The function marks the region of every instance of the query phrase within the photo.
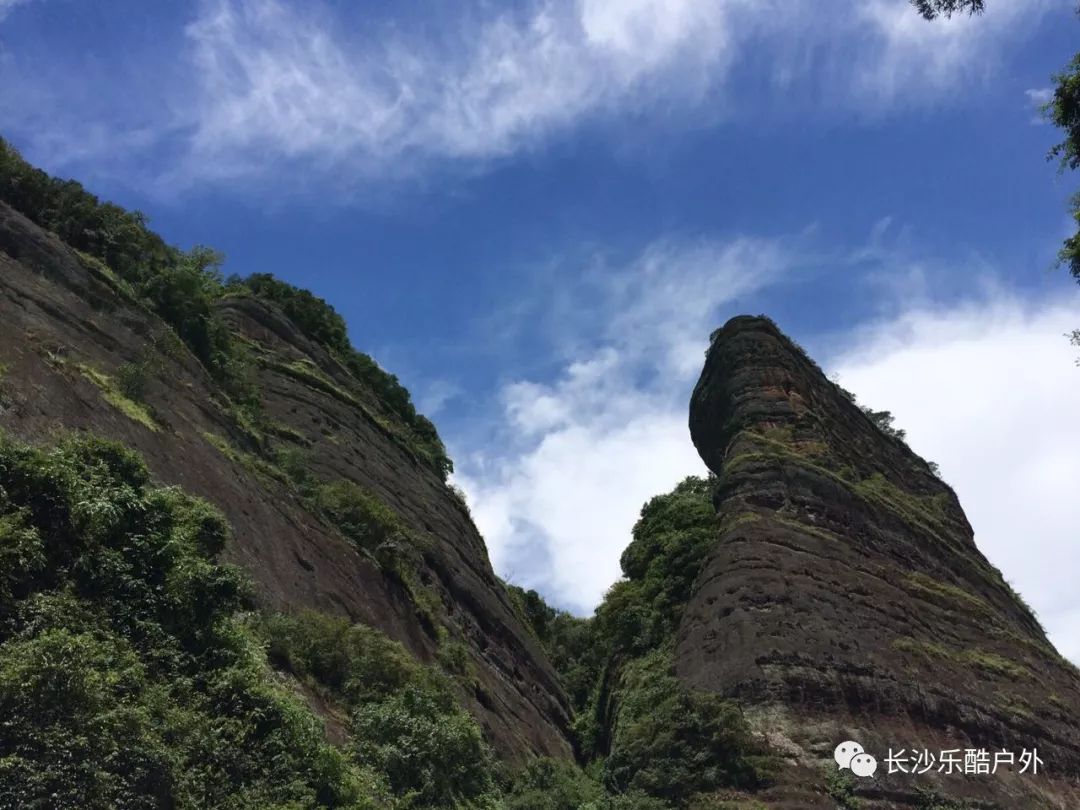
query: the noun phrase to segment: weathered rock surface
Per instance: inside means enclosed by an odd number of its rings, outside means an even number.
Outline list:
[[[420,660],[431,661],[438,647],[439,635],[409,591],[311,511],[289,486],[260,467],[260,449],[241,428],[217,385],[162,321],[135,300],[113,276],[7,206],[0,207],[0,427],[31,442],[60,430],[88,430],[138,449],[160,482],[178,485],[215,503],[228,517],[236,533],[225,558],[244,567],[256,581],[260,602],[275,609],[315,609],[372,625],[407,646]],[[306,339],[279,310],[254,298],[224,299],[224,315],[252,353],[267,416],[302,453],[315,477],[356,482],[392,507],[425,543],[417,574],[452,633],[468,650],[477,683],[462,696],[499,752],[514,761],[533,753],[570,756],[568,705],[549,662],[514,610],[506,592],[494,575],[483,543],[463,505],[430,467],[420,462],[387,426],[378,401],[321,347]],[[109,401],[107,389],[123,364],[139,362],[150,353],[156,368],[147,378],[145,414],[133,414]]]
[[[770,807],[834,807],[836,803],[807,788],[831,768],[833,748],[841,741],[855,739],[880,760],[877,776],[856,781],[865,807],[916,807],[915,788],[930,787],[988,808],[1080,808],[1080,674],[1054,650],[1031,611],[980,552],[955,494],[901,441],[884,434],[770,320],[739,316],[716,332],[689,410],[692,438],[704,461],[720,478],[715,496],[720,536],[696,584],[677,637],[677,671],[688,685],[734,697],[787,758],[779,786],[762,797]],[[1036,749],[1044,764],[1038,775],[885,775],[884,760],[889,750]]]

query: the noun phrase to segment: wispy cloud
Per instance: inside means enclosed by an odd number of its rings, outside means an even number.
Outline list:
[[[725,3],[589,0],[578,3],[545,2],[525,12],[504,12],[460,24],[460,38],[441,43],[388,30],[340,34],[326,15],[290,7],[275,0],[239,3],[216,0],[188,28],[200,90],[194,111],[196,128],[192,144],[199,163],[237,174],[259,171],[266,153],[335,164],[346,161],[365,174],[385,171],[401,157],[476,159],[497,157],[528,146],[590,113],[673,93],[681,100],[698,98],[722,72],[731,52]]]
[[[165,59],[149,51],[141,68],[155,79],[133,87],[128,70],[90,91],[73,79],[42,96],[48,110],[11,102],[14,82],[0,90],[0,124],[17,129],[36,124],[27,137],[53,142],[51,157],[89,164],[95,142],[106,160],[108,137],[78,143],[69,134],[87,127],[110,130],[138,153],[154,150],[170,183],[280,179],[288,168],[295,186],[310,171],[322,180],[355,185],[371,180],[415,176],[434,165],[478,166],[540,145],[587,122],[617,122],[639,112],[738,116],[743,108],[770,102],[738,84],[748,71],[767,74],[777,108],[798,106],[800,97],[861,113],[956,98],[955,86],[969,87],[992,72],[1010,40],[1020,39],[1052,5],[1048,0],[1001,0],[982,17],[924,22],[905,0],[839,0],[826,11],[817,0],[544,0],[512,8],[464,5],[430,12],[434,26],[425,29],[415,21],[366,16],[317,3],[292,4],[282,0],[204,0],[183,32],[181,51]],[[86,106],[104,85],[120,98],[143,94],[146,104],[103,104],[98,120]],[[17,64],[6,69],[11,78],[33,83],[33,70],[19,71]],[[73,129],[64,105],[77,108],[80,127]],[[57,148],[65,132],[75,149]]]

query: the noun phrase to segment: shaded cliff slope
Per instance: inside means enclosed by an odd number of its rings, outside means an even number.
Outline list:
[[[260,606],[291,611],[309,608],[373,626],[399,641],[422,662],[447,661],[459,672],[461,698],[498,752],[516,762],[534,753],[569,757],[567,704],[555,675],[491,568],[485,548],[461,499],[446,484],[396,411],[338,355],[306,335],[276,304],[237,286],[214,300],[214,324],[224,324],[243,364],[243,390],[257,392],[257,407],[241,407],[236,390],[230,390],[124,279],[95,257],[82,253],[0,202],[0,427],[18,438],[41,443],[60,431],[90,431],[138,450],[158,483],[179,485],[221,508],[234,530],[222,558],[240,565],[255,581]],[[388,510],[385,536],[370,538],[358,531],[348,512],[359,504]]]
[[[705,558],[679,625],[675,653],[677,674],[688,687],[734,698],[787,762],[770,794],[780,807],[835,806],[796,786],[810,784],[815,768],[832,766],[832,749],[843,740],[857,740],[882,761],[889,749],[1037,749],[1046,766],[1038,776],[887,776],[883,773],[854,787],[876,807],[915,805],[915,786],[937,786],[948,795],[983,801],[982,808],[1080,807],[1080,675],[1053,648],[1033,614],[979,550],[955,494],[903,442],[882,432],[768,319],[739,316],[714,333],[704,369],[690,404],[692,441],[716,478],[717,539]]]

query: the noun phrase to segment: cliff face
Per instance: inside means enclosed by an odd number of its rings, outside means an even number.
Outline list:
[[[461,697],[498,751],[513,761],[534,753],[569,757],[567,703],[547,659],[518,617],[503,586],[494,576],[482,541],[463,503],[402,439],[375,396],[326,350],[309,339],[275,306],[253,296],[226,296],[216,306],[245,349],[261,396],[265,432],[249,430],[218,385],[165,324],[137,300],[108,269],[78,253],[7,206],[0,206],[0,427],[25,440],[39,441],[60,430],[84,430],[123,442],[141,453],[159,482],[179,485],[220,507],[235,531],[224,558],[243,567],[255,581],[262,606],[285,610],[314,609],[371,625],[402,643],[421,661],[431,662],[447,642],[466,652],[457,665],[472,676]],[[389,507],[403,524],[413,546],[397,569],[358,549],[303,496],[278,463],[286,457],[310,481],[353,484]],[[140,368],[142,394],[136,402],[124,393],[120,377],[130,368]]]
[[[1080,675],[1054,650],[1033,614],[976,547],[972,531],[952,490],[899,440],[886,435],[766,318],[738,317],[716,332],[690,406],[690,432],[700,455],[719,480],[714,498],[720,535],[699,576],[678,630],[676,661],[679,677],[689,686],[736,698],[787,761],[779,786],[767,794],[778,807],[836,806],[797,787],[817,780],[812,774],[832,768],[833,747],[848,739],[860,742],[881,764],[876,778],[856,780],[856,792],[876,807],[914,807],[917,787],[937,786],[944,794],[987,802],[977,806],[1008,808],[1080,806]],[[1036,749],[1045,763],[1038,777],[1001,773],[991,776],[885,775],[884,760],[889,750]]]

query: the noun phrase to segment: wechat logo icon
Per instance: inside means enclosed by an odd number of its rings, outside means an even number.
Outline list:
[[[873,776],[877,768],[877,761],[873,756],[866,753],[862,745],[853,741],[846,741],[837,746],[833,754],[839,770],[850,769],[853,774],[860,777],[868,777]]]

